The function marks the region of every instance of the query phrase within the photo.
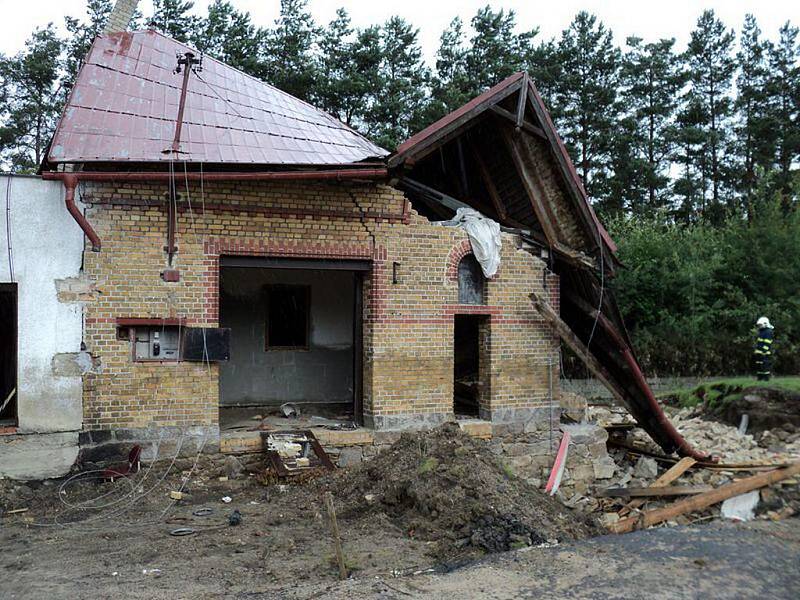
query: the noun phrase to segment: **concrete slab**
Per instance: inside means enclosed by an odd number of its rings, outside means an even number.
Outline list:
[[[57,433],[4,435],[0,437],[0,478],[6,478],[22,480],[34,480],[61,477],[68,473],[78,456],[78,431]]]

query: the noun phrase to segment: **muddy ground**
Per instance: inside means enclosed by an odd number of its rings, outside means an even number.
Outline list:
[[[108,482],[91,472],[56,481],[21,483],[0,480],[0,566],[7,575],[0,596],[13,598],[64,597],[95,598],[195,598],[245,595],[255,590],[279,596],[297,584],[316,585],[335,581],[338,573],[323,493],[333,492],[348,571],[357,578],[394,577],[429,569],[448,570],[490,553],[590,537],[601,532],[592,519],[571,510],[505,470],[482,442],[471,439],[456,426],[445,426],[433,432],[403,435],[399,441],[370,461],[353,468],[283,480],[270,473],[264,455],[252,455],[243,466],[230,457],[207,457],[172,465],[165,460],[128,478]],[[191,528],[190,535],[174,536],[178,528]],[[177,490],[186,496],[176,502],[169,496]]]
[[[44,527],[25,522],[21,516],[5,516],[0,533],[0,570],[3,574],[0,598],[129,598],[138,599],[273,598],[400,599],[413,598],[664,598],[797,598],[800,593],[800,519],[737,525],[721,522],[677,528],[657,528],[621,536],[604,536],[547,547],[527,547],[460,564],[446,564],[429,559],[430,544],[409,538],[387,521],[361,520],[358,528],[345,518],[342,523],[344,545],[353,574],[346,582],[337,581],[327,527],[317,514],[314,498],[301,508],[286,501],[292,494],[268,499],[262,486],[250,481],[209,483],[203,492],[194,492],[192,502],[175,506],[169,523],[136,522],[151,518],[168,504],[156,491],[142,507],[115,520],[99,520],[92,526]],[[194,526],[199,532],[188,537],[170,537],[169,529],[180,526]],[[243,512],[242,525],[229,527],[226,516],[235,505]],[[215,514],[204,518],[192,517],[192,511],[201,505],[214,508]],[[219,499],[223,493],[236,499],[228,506]]]

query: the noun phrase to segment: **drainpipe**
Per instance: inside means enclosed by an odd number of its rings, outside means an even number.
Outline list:
[[[101,240],[91,225],[75,204],[74,198],[75,190],[79,180],[75,173],[63,173],[61,178],[65,187],[65,203],[68,211],[83,231],[92,244],[92,251],[99,252],[101,248]]]

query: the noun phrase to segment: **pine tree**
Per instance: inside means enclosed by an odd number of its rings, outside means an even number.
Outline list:
[[[267,37],[265,64],[265,77],[271,84],[292,95],[305,100],[310,100],[315,94],[314,85],[317,77],[314,50],[320,32],[308,10],[307,0],[281,0],[281,10],[275,28],[270,31]]]
[[[555,82],[550,98],[551,108],[566,144],[572,154],[589,196],[599,199],[600,207],[610,212],[616,212],[622,208],[618,203],[610,204],[608,181],[611,175],[612,146],[617,124],[617,90],[619,78],[620,51],[613,44],[612,35],[596,17],[585,12],[579,12],[568,29],[563,32],[558,44],[558,55],[563,70],[559,81]]]
[[[752,219],[753,211],[749,203],[750,196],[756,183],[758,170],[767,171],[771,168],[775,149],[775,134],[770,122],[769,101],[769,73],[766,61],[766,53],[771,45],[760,38],[761,32],[753,15],[747,14],[740,37],[740,47],[737,57],[740,71],[737,80],[737,95],[734,106],[736,111],[735,140],[735,154],[737,162],[736,184],[746,203],[748,217]]]
[[[350,126],[362,126],[375,97],[381,93],[379,72],[382,58],[380,27],[371,27],[357,32],[351,25],[350,17],[344,9],[339,9],[335,18],[324,31],[319,40],[320,53],[315,101],[319,107],[331,113]]]
[[[263,66],[260,60],[266,32],[253,24],[249,13],[237,11],[228,0],[215,0],[208,8],[208,14],[198,22],[194,35],[193,42],[197,49],[229,65],[255,76],[263,75]]]
[[[153,14],[150,20],[154,28],[168,36],[185,43],[195,37],[195,33],[199,23],[199,18],[191,14],[194,4],[193,0],[153,0]]]
[[[516,16],[513,10],[508,11],[500,10],[495,12],[487,5],[478,11],[471,21],[471,25],[474,32],[466,56],[466,73],[469,84],[469,92],[471,96],[478,94],[525,67],[527,58],[532,50],[532,41],[539,30],[528,31],[519,34],[515,33],[516,23]]]
[[[2,115],[0,123],[0,157],[14,171],[29,172],[35,170],[42,161],[59,113],[62,98],[58,84],[61,73],[60,58],[63,42],[58,37],[51,22],[46,28],[36,29],[26,43],[24,51],[11,58],[4,58],[0,63],[0,78],[3,82],[5,101],[2,107]]]
[[[770,73],[769,82],[771,123],[775,133],[776,152],[775,161],[778,172],[777,185],[782,195],[785,210],[791,206],[794,187],[792,168],[800,158],[800,45],[798,41],[798,29],[787,22],[780,30],[779,41],[769,50],[769,67]]]
[[[368,118],[367,125],[374,141],[386,149],[394,149],[399,143],[421,127],[429,74],[423,62],[421,49],[418,40],[418,31],[401,17],[391,17],[382,28],[380,78],[380,92],[376,97]]]
[[[728,185],[728,175],[725,152],[730,135],[730,121],[732,114],[732,101],[729,94],[736,65],[732,53],[734,36],[716,16],[713,10],[706,10],[698,19],[696,29],[692,32],[686,55],[690,78],[687,101],[702,110],[701,122],[697,124],[703,133],[703,178],[707,181],[711,197],[704,216],[710,218],[712,222],[720,222],[724,208],[722,204],[724,198],[730,210],[735,208],[733,195]]]
[[[462,20],[456,16],[442,33],[440,37],[440,44],[436,55],[435,72],[431,79],[431,95],[425,110],[425,119],[427,123],[433,122],[467,102],[474,96],[476,86],[471,81],[467,72],[467,57],[468,49],[465,43],[465,37]]]
[[[669,176],[670,160],[675,142],[675,130],[674,119],[678,104],[678,96],[685,79],[674,51],[674,39],[665,39],[652,43],[645,43],[639,37],[630,37],[627,41],[628,50],[623,58],[621,73],[621,108],[632,122],[625,123],[616,137],[620,138],[629,137],[630,156],[619,155],[621,143],[624,148],[624,140],[617,140],[614,174],[616,193],[625,195],[634,213],[651,216],[653,211],[668,206],[670,198]]]
[[[672,160],[679,167],[679,173],[673,182],[673,192],[680,200],[675,212],[678,219],[687,224],[695,222],[706,213],[706,193],[708,188],[706,178],[706,135],[704,129],[706,118],[705,108],[696,99],[684,97],[676,121],[675,153]]]
[[[66,56],[64,62],[64,67],[68,77],[75,78],[94,39],[104,28],[113,7],[112,0],[88,0],[87,5],[85,22],[70,16],[65,17],[65,28],[69,34],[66,46]]]

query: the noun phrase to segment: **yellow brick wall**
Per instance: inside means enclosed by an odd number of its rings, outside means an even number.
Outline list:
[[[486,285],[486,306],[459,308],[455,268],[469,246],[463,230],[433,225],[412,211],[401,193],[384,185],[292,182],[223,183],[181,186],[174,268],[180,270],[180,282],[165,283],[159,275],[167,268],[165,184],[82,184],[81,198],[91,206],[87,215],[103,241],[102,252],[85,251],[85,272],[96,283],[96,301],[87,305],[85,320],[86,349],[102,360],[102,373],[86,375],[84,395],[84,429],[99,429],[218,424],[218,369],[216,365],[133,362],[130,342],[116,339],[116,319],[129,317],[184,318],[187,325],[217,327],[219,256],[229,254],[370,259],[374,270],[364,278],[364,414],[372,420],[403,415],[451,415],[453,386],[453,314],[466,310],[488,314],[486,408],[490,411],[538,406],[548,398],[547,362],[555,356],[556,343],[527,300],[531,291],[543,292],[543,262],[516,247],[516,237],[504,234],[500,274]],[[557,290],[557,280],[551,275],[550,292]],[[397,283],[392,282],[396,262]]]

